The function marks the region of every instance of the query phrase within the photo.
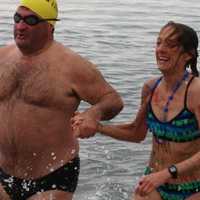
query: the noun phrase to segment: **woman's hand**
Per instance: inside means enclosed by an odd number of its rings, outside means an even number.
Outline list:
[[[135,192],[141,196],[145,196],[147,195],[157,188],[161,185],[165,183],[171,176],[168,171],[169,170],[165,169],[163,170],[158,172],[152,173],[148,175],[144,176],[140,179]]]

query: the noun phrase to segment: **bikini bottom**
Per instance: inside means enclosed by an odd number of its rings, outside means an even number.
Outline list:
[[[185,200],[192,195],[196,193],[200,192],[200,180],[196,181],[188,182],[177,184],[169,184],[167,183],[158,187],[157,190],[159,193],[162,199],[163,200]],[[144,174],[147,175],[151,173],[151,169],[148,167],[147,167]]]

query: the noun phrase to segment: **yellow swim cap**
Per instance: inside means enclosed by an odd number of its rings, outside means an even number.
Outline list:
[[[58,9],[56,0],[20,0],[20,6],[23,6],[28,8],[37,14],[43,19],[57,19],[58,13]],[[55,25],[55,21],[48,21],[50,24]]]

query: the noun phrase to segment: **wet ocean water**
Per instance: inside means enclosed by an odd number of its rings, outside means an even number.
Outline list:
[[[140,100],[140,91],[144,81],[153,76],[159,74],[156,68],[154,54],[154,46],[158,32],[165,23],[172,20],[190,25],[200,34],[200,2],[197,0],[170,0],[166,1],[158,0],[116,0],[58,0],[59,6],[59,17],[61,21],[57,23],[56,27],[55,38],[66,45],[98,65],[98,67],[108,82],[120,93],[124,101],[125,106],[123,110],[116,118],[111,121],[112,123],[129,121],[133,119],[137,111]],[[125,200],[130,199],[131,192],[137,182],[138,178],[142,175],[144,167],[148,161],[151,145],[151,135],[149,134],[145,141],[139,144],[118,141],[98,134],[95,137],[84,140],[80,140],[81,152],[80,150],[81,164],[81,170],[79,184],[74,197],[75,200]],[[0,45],[4,45],[12,41],[12,17],[18,1],[16,0],[1,0],[0,13]],[[87,107],[89,105],[82,103],[81,108]]]

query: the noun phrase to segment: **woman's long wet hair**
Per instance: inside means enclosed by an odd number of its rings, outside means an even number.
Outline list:
[[[194,76],[199,76],[199,73],[197,67],[198,49],[198,37],[196,31],[192,28],[186,25],[180,23],[176,23],[172,21],[170,21],[161,29],[163,29],[169,26],[173,27],[174,29],[173,33],[168,37],[170,37],[175,34],[177,35],[177,38],[180,45],[183,49],[183,51],[189,53],[192,57],[186,64],[185,68],[190,67],[191,69],[191,71]]]

